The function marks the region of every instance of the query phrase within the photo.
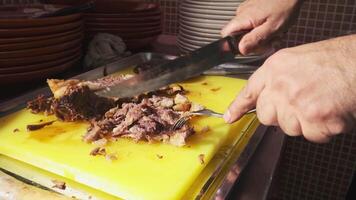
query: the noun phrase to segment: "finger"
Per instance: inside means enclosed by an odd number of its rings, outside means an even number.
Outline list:
[[[250,32],[244,36],[241,40],[239,44],[239,49],[242,54],[246,55],[254,52],[252,51],[257,48],[267,42],[271,37],[273,33],[273,29],[270,27],[272,26],[269,22],[265,22],[265,23],[255,28]]]
[[[264,89],[259,96],[257,100],[256,108],[257,112],[257,116],[260,122],[265,125],[272,126],[276,126],[278,125],[277,114],[276,108],[272,98],[273,98],[269,90],[265,89]]]
[[[319,143],[325,143],[329,142],[331,138],[326,134],[327,130],[325,130],[325,126],[320,123],[315,123],[313,122],[311,123],[305,120],[301,119],[300,119],[303,136],[308,140],[312,142]]]
[[[222,38],[223,37],[225,37],[231,34],[231,33],[238,32],[244,30],[249,30],[253,28],[252,24],[251,23],[247,18],[235,16],[221,31]]]
[[[289,107],[291,106],[285,106],[284,108],[280,106],[277,109],[277,111],[278,123],[280,127],[287,135],[292,136],[298,136],[302,135],[302,131],[300,123],[295,113],[293,113],[292,108]]]
[[[345,118],[338,117],[334,117],[329,119],[325,122],[326,127],[328,131],[326,134],[327,136],[331,136],[338,135],[338,134],[350,132],[352,129],[352,124],[353,124],[352,120],[345,119]]]
[[[224,114],[224,118],[227,123],[231,123],[239,119],[249,110],[255,107],[257,99],[260,93],[263,89],[265,84],[265,77],[266,77],[264,68],[262,65],[250,78],[246,86],[231,104],[228,109]]]
[[[267,53],[269,55],[270,55],[277,51],[277,49],[280,49],[281,38],[279,37],[274,37],[269,40],[253,49],[249,52],[249,54],[258,55],[263,55]]]

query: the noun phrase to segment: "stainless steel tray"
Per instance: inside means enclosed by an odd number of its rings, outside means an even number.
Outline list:
[[[201,190],[200,194],[195,199],[204,199],[208,198],[217,199],[225,198],[227,196],[235,182],[238,179],[241,172],[245,167],[249,159],[255,150],[264,135],[264,131],[260,131],[253,135],[245,148],[239,157],[233,156],[229,159],[233,159],[233,164],[230,171],[226,174],[224,179],[219,185],[217,189],[213,189],[216,193],[215,195],[207,197],[204,194],[212,190],[211,186],[221,173],[225,162],[221,163],[216,169],[213,174],[204,185]],[[164,62],[175,58],[174,56],[152,53],[140,53],[129,57],[121,59],[84,73],[73,77],[73,79],[92,80],[100,78],[114,73],[120,70],[154,60],[160,61]],[[0,105],[0,117],[4,116],[24,108],[29,100],[31,100],[40,94],[47,96],[52,95],[48,87],[45,87],[28,93],[1,104]],[[232,177],[226,178],[227,174],[235,174]],[[249,67],[243,66],[239,68],[247,68]],[[220,68],[218,67],[213,70],[217,70]],[[238,65],[235,69],[239,69]]]
[[[86,80],[92,80],[100,78],[106,75],[114,73],[125,68],[133,66],[154,60],[164,62],[176,58],[176,56],[167,55],[148,52],[143,53],[139,53],[126,58],[121,58],[120,60],[114,61],[101,67],[100,67],[70,78]],[[41,94],[49,96],[51,94],[48,87],[44,87],[30,92],[0,104],[0,117],[25,107],[26,102]],[[204,73],[206,75],[226,75],[247,74],[251,74],[259,67],[254,64],[250,65],[246,64],[227,63],[218,66]]]

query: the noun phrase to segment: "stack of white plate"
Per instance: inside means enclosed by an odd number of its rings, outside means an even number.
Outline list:
[[[236,8],[244,1],[242,0],[183,0],[180,7],[179,18],[179,24],[178,45],[181,51],[185,53],[189,52],[201,47],[214,41],[221,38],[220,31],[235,15]]]

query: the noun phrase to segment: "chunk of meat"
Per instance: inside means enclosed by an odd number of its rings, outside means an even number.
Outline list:
[[[193,129],[187,124],[180,129],[175,131],[171,131],[171,128],[176,121],[180,118],[183,113],[178,112],[169,107],[162,106],[160,102],[166,101],[167,97],[152,96],[151,98],[145,98],[139,103],[124,103],[121,108],[117,107],[111,109],[105,114],[103,119],[92,124],[86,136],[84,137],[86,141],[94,141],[100,139],[102,135],[113,137],[115,138],[120,137],[130,138],[136,141],[145,140],[150,142],[157,141],[163,141],[178,146],[183,146],[185,143],[187,138],[194,133]],[[103,126],[101,125],[109,122],[111,122],[111,126]]]
[[[52,102],[53,104],[53,99],[52,97],[48,98],[43,95],[40,95],[33,100],[28,102],[27,105],[27,109],[30,109],[32,113],[36,114],[39,113],[43,113],[47,115],[53,114],[53,112],[51,108]]]
[[[52,180],[52,182],[54,185],[53,184],[52,188],[56,188],[61,190],[65,190],[66,188],[66,183],[64,181],[56,180]]]
[[[49,121],[51,122],[46,122],[39,124],[37,124],[27,125],[27,131],[33,131],[41,129],[45,127],[46,126],[53,124],[55,121]]]

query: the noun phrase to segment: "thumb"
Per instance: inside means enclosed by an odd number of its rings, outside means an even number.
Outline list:
[[[250,32],[245,35],[241,40],[239,44],[239,49],[242,54],[246,55],[253,52],[256,48],[257,49],[268,41],[272,36],[274,28],[273,28],[271,23],[269,22],[265,22],[265,23],[255,28]]]
[[[256,103],[260,93],[261,93],[265,86],[265,77],[266,77],[264,68],[262,65],[250,78],[246,86],[231,104],[228,109],[225,113],[224,116],[224,120],[228,123],[232,123],[235,121],[239,120],[247,111],[256,107]]]

